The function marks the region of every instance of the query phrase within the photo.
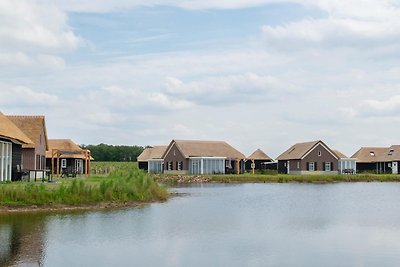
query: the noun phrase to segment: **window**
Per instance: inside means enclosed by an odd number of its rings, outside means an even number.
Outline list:
[[[319,149],[318,154],[318,156],[321,157],[322,153]]]
[[[297,169],[301,168],[300,167],[300,162],[297,162]]]
[[[388,154],[388,155],[392,155],[394,151],[395,150],[391,149],[390,150]]]
[[[375,157],[375,155],[374,151],[370,151],[370,156]]]
[[[308,165],[308,170],[311,171],[315,171],[315,166],[314,162],[309,162]]]
[[[332,169],[331,162],[325,162],[325,171],[331,171]]]
[[[67,166],[67,159],[61,159],[61,168],[66,168]]]
[[[230,159],[229,161],[228,159],[226,162],[226,167],[228,168],[232,168],[231,163]]]
[[[170,161],[168,161],[167,168],[167,170],[172,170],[172,162]]]
[[[174,156],[176,156],[176,150],[174,150],[173,153]]]
[[[182,170],[183,161],[182,163],[182,161],[178,161],[177,163],[176,161],[176,169],[178,170]]]

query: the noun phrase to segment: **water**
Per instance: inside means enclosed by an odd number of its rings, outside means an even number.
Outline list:
[[[132,208],[120,210],[73,213],[24,214],[0,217],[0,260],[4,265],[29,266],[213,266],[400,266],[400,183],[344,183],[323,185],[276,184],[207,185],[172,189],[189,195],[172,199],[165,203],[158,203],[139,208]]]

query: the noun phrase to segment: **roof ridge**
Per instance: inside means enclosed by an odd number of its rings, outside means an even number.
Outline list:
[[[45,115],[6,115],[7,117],[20,118],[45,118]]]

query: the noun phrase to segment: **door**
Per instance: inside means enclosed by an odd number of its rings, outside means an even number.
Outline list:
[[[398,174],[398,162],[392,162],[392,173],[394,174]]]

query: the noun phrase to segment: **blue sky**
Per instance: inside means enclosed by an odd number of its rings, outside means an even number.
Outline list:
[[[259,147],[274,158],[293,143],[320,139],[349,156],[362,146],[386,146],[398,143],[400,100],[399,82],[400,8],[396,1],[358,0],[339,1],[329,0],[229,0],[208,1],[182,0],[122,0],[118,1],[66,0],[7,0],[0,3],[0,111],[6,114],[46,114],[49,138],[72,138],[76,143],[93,144],[100,143],[138,145],[153,145],[166,144],[172,139],[205,139],[226,140],[247,155]]]

